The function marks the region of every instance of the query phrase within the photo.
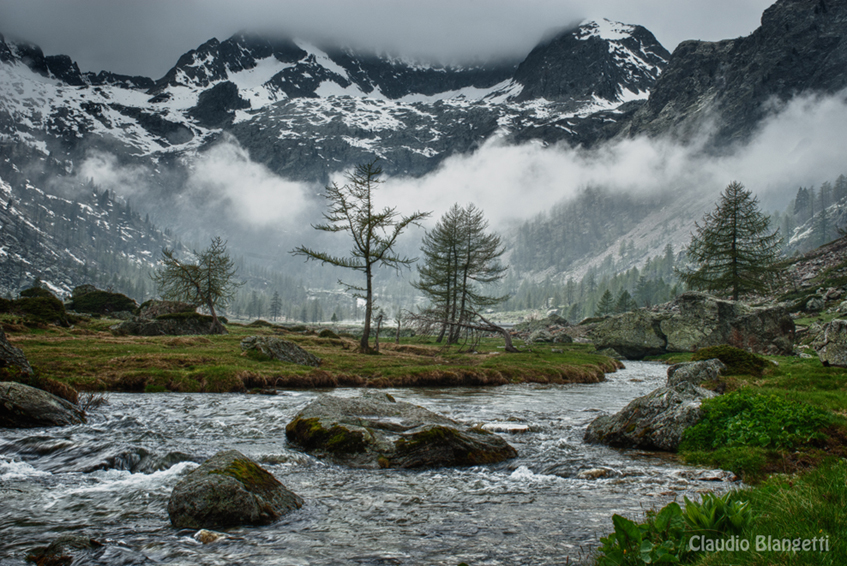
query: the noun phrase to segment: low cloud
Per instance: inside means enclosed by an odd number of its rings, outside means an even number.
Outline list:
[[[248,152],[233,139],[229,138],[200,155],[190,164],[191,171],[187,184],[187,198],[200,202],[207,208],[220,207],[221,213],[235,215],[241,222],[250,226],[262,228],[274,225],[284,229],[301,222],[310,206],[308,195],[309,188],[307,184],[286,180],[274,174],[266,167],[251,160]]]
[[[772,117],[764,122],[751,141],[720,157],[708,156],[702,151],[705,139],[685,146],[668,138],[638,138],[613,141],[593,150],[543,146],[539,144],[509,145],[497,140],[490,141],[474,154],[450,157],[436,172],[419,179],[389,178],[381,195],[381,202],[400,205],[401,213],[415,209],[433,211],[436,219],[455,202],[462,204],[471,202],[482,208],[494,226],[531,217],[572,196],[586,186],[597,186],[624,192],[692,192],[717,196],[730,181],[737,180],[758,195],[763,204],[772,208],[784,208],[799,186],[817,186],[847,171],[843,150],[847,145],[847,103],[844,93],[828,97],[802,97],[782,105]]]

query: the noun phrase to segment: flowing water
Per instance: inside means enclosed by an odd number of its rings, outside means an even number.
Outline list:
[[[84,532],[108,545],[87,563],[103,564],[238,565],[452,565],[465,561],[472,566],[575,563],[610,530],[613,512],[635,517],[643,511],[700,491],[727,486],[697,479],[699,472],[657,455],[583,444],[585,426],[602,411],[616,412],[632,399],[664,384],[666,366],[628,361],[627,369],[608,375],[604,383],[585,385],[514,385],[491,388],[415,389],[386,390],[399,400],[411,402],[468,423],[510,422],[530,426],[529,432],[505,435],[520,457],[494,466],[416,471],[388,470],[355,470],[327,464],[294,450],[285,440],[284,427],[298,410],[318,395],[360,396],[361,390],[290,392],[274,396],[191,394],[110,394],[107,404],[91,413],[88,425],[48,429],[2,430],[0,438],[0,566],[21,565],[28,550],[47,544],[63,532]],[[205,546],[191,538],[195,531],[178,531],[170,526],[166,509],[169,493],[182,476],[217,451],[233,447],[258,461],[307,503],[271,526],[233,529],[226,540]],[[607,475],[598,479],[578,479],[580,470],[605,468]]]

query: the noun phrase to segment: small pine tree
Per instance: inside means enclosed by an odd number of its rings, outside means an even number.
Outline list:
[[[282,302],[279,293],[275,289],[270,305],[270,315],[275,322],[281,314],[282,306]]]
[[[612,293],[607,288],[596,305],[594,316],[600,317],[605,316],[614,312],[614,299]]]
[[[628,291],[624,289],[619,294],[614,307],[614,313],[620,313],[629,312],[638,308],[637,304]]]
[[[774,266],[779,256],[782,240],[778,231],[770,231],[770,218],[759,211],[757,199],[738,182],[732,182],[725,189],[715,210],[705,215],[703,225],[695,224],[696,231],[687,249],[688,260],[694,264],[693,268],[679,270],[680,279],[691,288],[702,289],[737,300],[743,294],[751,292],[764,292],[769,288],[770,278],[778,272]]]

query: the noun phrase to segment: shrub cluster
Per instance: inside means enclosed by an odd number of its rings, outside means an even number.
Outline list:
[[[703,417],[700,422],[685,431],[680,450],[707,450],[725,447],[744,446],[785,449],[792,449],[799,444],[823,438],[821,429],[833,423],[835,418],[830,412],[808,404],[789,401],[781,397],[756,393],[747,388],[707,400],[702,403]]]

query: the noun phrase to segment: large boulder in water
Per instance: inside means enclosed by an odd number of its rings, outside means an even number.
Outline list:
[[[590,423],[584,436],[585,442],[606,444],[614,447],[637,448],[652,450],[676,451],[681,441],[684,431],[698,422],[702,417],[700,406],[703,399],[714,397],[716,393],[693,385],[687,382],[681,382],[675,386],[658,388],[647,395],[635,399],[615,415],[598,417]]]
[[[0,427],[7,428],[28,428],[58,426],[80,424],[85,422],[84,414],[80,408],[48,392],[15,382],[0,382]]]
[[[825,366],[847,367],[847,320],[837,319],[831,321],[823,326],[821,331],[816,340],[812,344],[818,354],[821,363]]]
[[[611,348],[627,359],[640,359],[645,356],[675,352],[691,352],[701,348],[726,344],[757,353],[776,355],[790,355],[793,351],[795,326],[787,310],[781,305],[754,308],[739,302],[719,299],[703,293],[689,292],[681,295],[673,301],[649,310],[644,309],[611,317],[600,323],[591,332],[590,336],[597,349]]]
[[[353,467],[376,467],[409,468],[480,465],[494,463],[518,456],[516,450],[499,436],[480,428],[470,428],[444,416],[415,405],[372,394],[358,398],[343,398],[325,395],[315,400],[296,415],[286,428],[286,438],[307,451]]]
[[[303,500],[280,483],[276,478],[245,455],[235,450],[231,450],[218,453],[191,472],[175,486],[168,503],[168,512],[172,525],[177,528],[216,529],[246,525],[266,525],[278,520],[281,516],[302,506]]]
[[[273,359],[303,365],[315,367],[320,367],[321,359],[303,349],[298,345],[290,341],[277,337],[251,336],[244,338],[241,342],[241,349],[244,351],[255,350]]]
[[[33,375],[33,370],[25,356],[22,350],[12,345],[9,342],[1,326],[0,329],[0,370],[6,369],[6,371],[12,370],[27,375]],[[0,372],[0,376],[2,376],[3,372]]]

